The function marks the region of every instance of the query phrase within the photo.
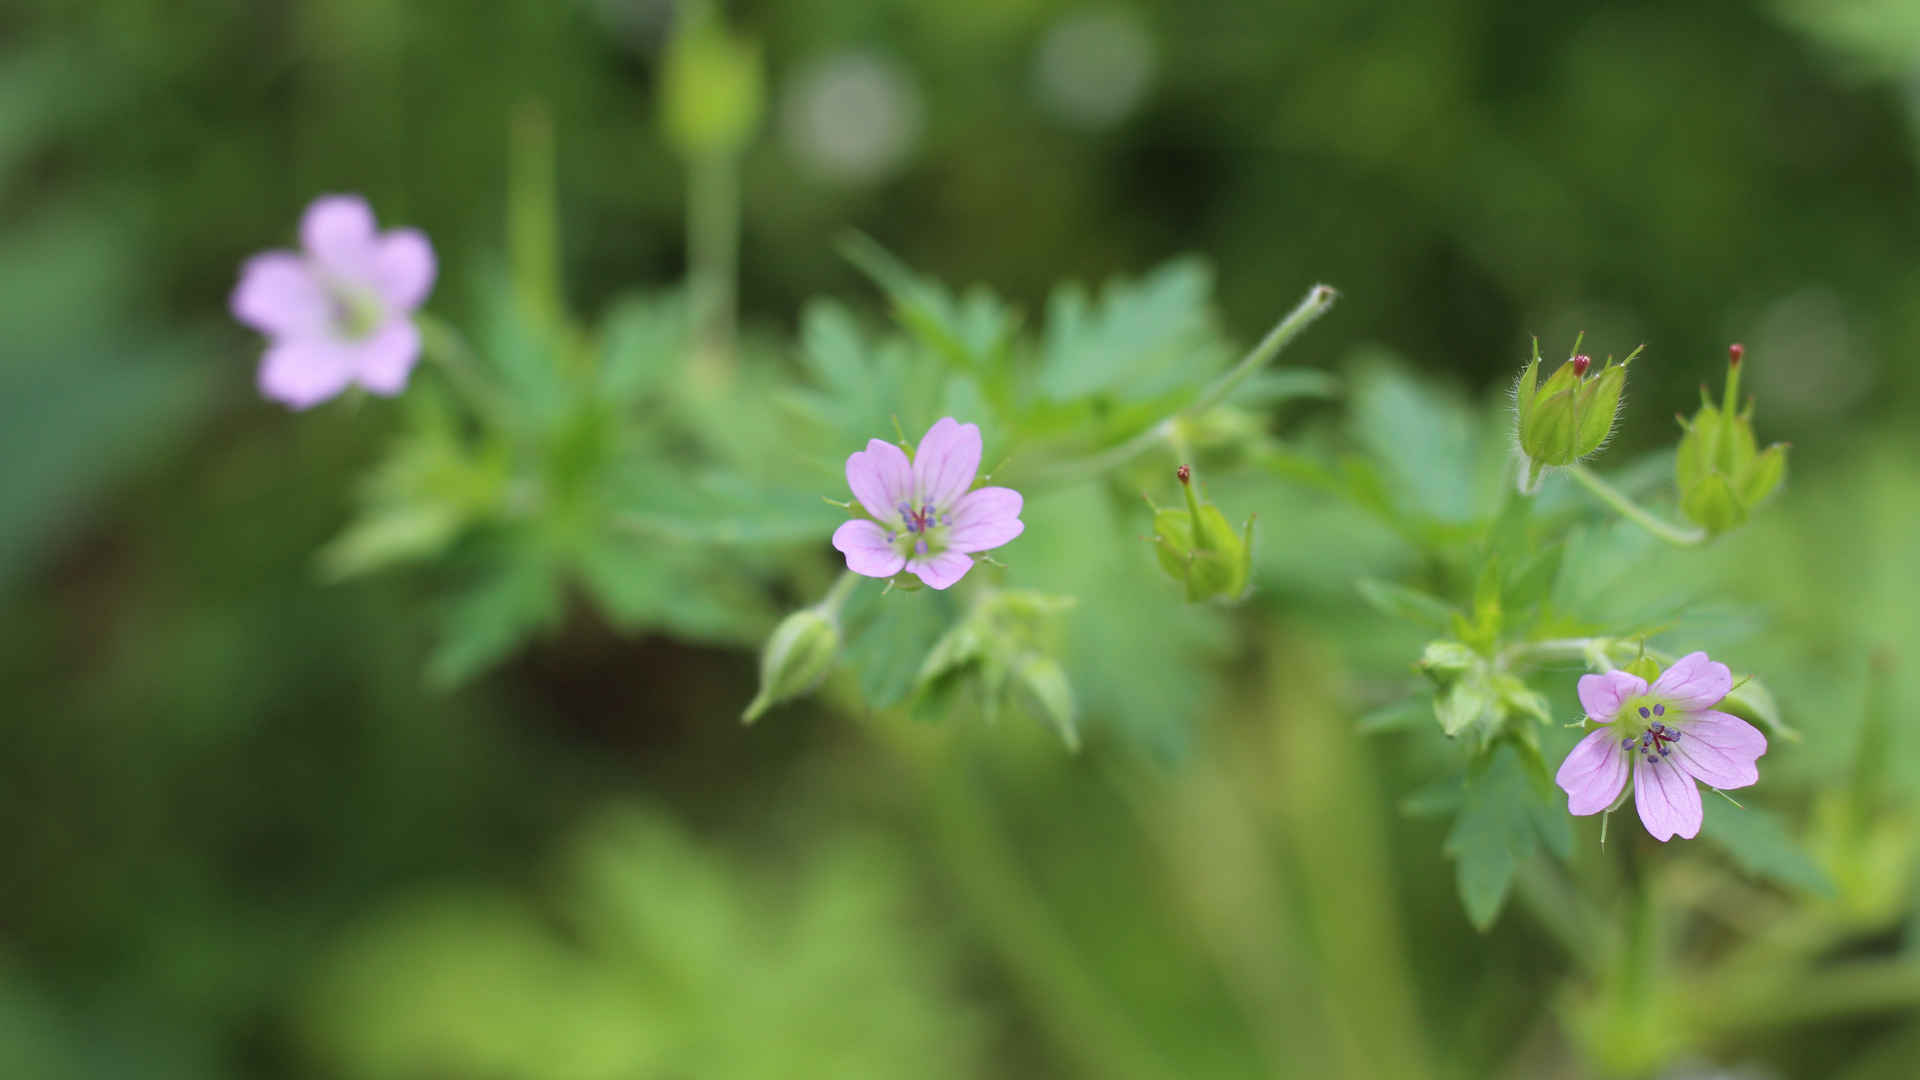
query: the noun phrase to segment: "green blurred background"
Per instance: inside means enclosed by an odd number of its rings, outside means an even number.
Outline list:
[[[239,261],[288,240],[303,205],[322,191],[363,191],[385,221],[426,228],[442,257],[436,311],[471,316],[480,273],[502,261],[510,118],[532,104],[553,119],[569,302],[594,314],[624,287],[677,280],[684,263],[684,172],[660,135],[655,89],[670,0],[87,0],[13,0],[0,10],[0,668],[6,723],[0,762],[0,1073],[9,1076],[1584,1076],[1565,1033],[1581,1001],[1568,958],[1524,911],[1478,936],[1458,909],[1438,827],[1393,809],[1430,772],[1401,744],[1355,737],[1347,686],[1404,673],[1420,644],[1356,609],[1347,580],[1404,567],[1409,556],[1313,499],[1257,507],[1268,530],[1262,604],[1214,639],[1214,665],[1164,673],[1182,734],[1139,751],[1091,701],[1088,752],[1069,758],[1045,731],[925,726],[802,706],[741,729],[752,651],[617,634],[585,607],[502,669],[453,695],[428,692],[419,674],[433,634],[423,583],[403,573],[325,585],[312,555],[350,516],[352,485],[393,429],[392,410],[339,403],[296,418],[253,392],[258,343],[224,314]],[[1876,652],[1891,716],[1915,715],[1920,499],[1910,343],[1920,336],[1920,9],[1908,3],[1345,3],[802,0],[733,4],[729,21],[763,45],[770,97],[764,131],[745,161],[741,299],[750,331],[789,333],[804,299],[824,292],[881,311],[833,241],[859,228],[932,277],[990,284],[1033,314],[1055,280],[1139,272],[1186,251],[1211,261],[1226,325],[1249,341],[1315,280],[1339,286],[1344,301],[1290,356],[1321,367],[1381,346],[1475,402],[1497,401],[1536,332],[1554,347],[1581,328],[1605,351],[1647,341],[1616,455],[1658,446],[1733,339],[1747,343],[1763,436],[1795,443],[1791,490],[1763,523],[1683,565],[1764,614],[1745,652],[1810,739],[1768,774],[1790,819],[1851,752]],[[1796,1017],[1774,1037],[1698,1048],[1699,1060],[1770,1076],[1910,1076],[1920,1034],[1911,1012]],[[1887,759],[1901,783],[1920,783],[1920,738],[1897,724]],[[1882,949],[1911,937],[1913,893],[1896,894]],[[1152,627],[1075,628],[1149,639]]]

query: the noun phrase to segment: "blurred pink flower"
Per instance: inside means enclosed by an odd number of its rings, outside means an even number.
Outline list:
[[[1648,832],[1663,843],[1676,835],[1692,839],[1700,829],[1703,810],[1697,781],[1722,790],[1750,786],[1758,780],[1756,761],[1768,748],[1764,735],[1743,719],[1712,709],[1732,690],[1730,668],[1697,651],[1678,660],[1648,685],[1642,678],[1620,670],[1582,676],[1577,689],[1589,722],[1603,725],[1576,744],[1558,771],[1556,782],[1568,795],[1569,813],[1585,816],[1609,809],[1621,795],[1631,771],[1637,810]]]
[[[890,578],[905,569],[934,589],[946,589],[973,567],[972,554],[997,548],[1019,536],[1025,527],[1018,517],[1023,505],[1022,495],[1007,487],[988,487],[970,491],[981,460],[982,440],[978,426],[944,418],[933,424],[919,444],[911,460],[899,446],[876,439],[847,459],[846,477],[853,494],[872,519],[858,518],[842,523],[831,539],[853,572],[875,578]]]
[[[425,235],[413,228],[377,233],[374,216],[363,198],[355,195],[324,195],[306,209],[299,228],[303,251],[271,250],[248,259],[229,301],[233,317],[269,336],[257,381],[264,395],[300,410],[330,398],[354,382],[377,394],[392,395],[403,389],[421,348],[419,334],[410,317],[430,292],[436,273],[435,253]]]

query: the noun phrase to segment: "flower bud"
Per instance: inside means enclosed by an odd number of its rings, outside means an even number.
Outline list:
[[[1676,478],[1682,513],[1712,534],[1723,533],[1744,523],[1753,508],[1777,490],[1785,475],[1787,446],[1778,443],[1760,451],[1752,427],[1753,406],[1750,400],[1745,411],[1736,411],[1743,347],[1737,344],[1730,347],[1726,388],[1721,403],[1716,406],[1702,389],[1702,406],[1692,419],[1680,419],[1684,432],[1676,457]]]
[[[1598,451],[1612,431],[1624,387],[1628,366],[1641,350],[1637,348],[1618,364],[1611,359],[1599,371],[1591,371],[1591,357],[1577,353],[1561,365],[1542,383],[1539,378],[1541,361],[1536,339],[1533,358],[1516,385],[1517,431],[1521,449],[1528,461],[1528,478],[1536,478],[1540,468],[1570,465]]]
[[[830,671],[837,657],[840,645],[840,634],[835,619],[819,606],[796,611],[782,621],[769,638],[762,656],[759,692],[742,714],[742,722],[752,724],[771,707],[810,692]]]
[[[1651,657],[1642,655],[1623,666],[1622,670],[1649,683],[1656,681],[1662,671],[1661,665]]]
[[[1249,588],[1253,520],[1250,515],[1240,533],[1236,533],[1216,505],[1200,502],[1192,486],[1190,467],[1182,464],[1176,472],[1185,492],[1187,510],[1156,508],[1154,520],[1156,553],[1163,570],[1186,587],[1188,602],[1196,603],[1212,599],[1238,600]]]
[[[728,32],[710,1],[683,5],[666,50],[661,91],[663,120],[669,140],[688,158],[739,153],[761,121],[764,77],[758,48]]]

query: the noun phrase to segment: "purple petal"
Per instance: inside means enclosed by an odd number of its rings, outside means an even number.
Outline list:
[[[1707,709],[1716,704],[1731,690],[1733,679],[1727,665],[1711,661],[1705,652],[1694,652],[1678,660],[1655,680],[1650,693],[1662,697],[1687,711],[1697,711]]]
[[[905,452],[895,445],[872,438],[866,450],[849,455],[846,465],[846,476],[850,489],[870,515],[881,521],[892,523],[901,521],[900,504],[911,501],[913,494],[913,471]]]
[[[1568,795],[1568,809],[1571,814],[1581,816],[1597,813],[1610,807],[1623,789],[1629,769],[1627,756],[1620,744],[1619,736],[1610,727],[1590,733],[1577,744],[1564,761],[1556,776],[1556,782]]]
[[[1616,670],[1598,674],[1583,675],[1578,682],[1578,695],[1587,714],[1593,720],[1607,722],[1613,719],[1626,699],[1646,693],[1647,687],[1645,681],[1624,671]]]
[[[276,342],[266,351],[258,375],[258,385],[263,395],[298,409],[304,409],[335,396],[345,389],[354,374],[354,355],[350,348],[322,339],[299,339]]]
[[[374,285],[391,311],[398,313],[411,312],[425,300],[435,280],[437,267],[434,251],[427,237],[417,229],[404,228],[389,231],[377,239],[375,252]]]
[[[833,546],[844,554],[848,568],[854,572],[868,577],[887,578],[899,573],[907,561],[887,540],[885,530],[874,522],[863,519],[853,519],[845,522],[837,528],[832,538]]]
[[[370,281],[376,262],[376,241],[374,216],[366,201],[358,195],[328,195],[317,198],[305,211],[300,228],[302,244],[327,270],[356,281]]]
[[[932,556],[919,556],[907,561],[906,568],[920,578],[924,584],[937,590],[944,590],[960,580],[973,566],[973,559],[963,552],[948,550]]]
[[[230,298],[230,311],[240,322],[273,336],[319,336],[327,331],[332,308],[325,290],[315,278],[305,260],[292,252],[272,251],[251,258],[243,266],[240,279]]]
[[[1725,790],[1752,785],[1759,779],[1755,760],[1766,752],[1767,742],[1764,735],[1747,721],[1715,710],[1684,716],[1676,726],[1683,736],[1672,745],[1674,753],[1693,776],[1712,787]]]
[[[963,552],[985,551],[1004,545],[1022,533],[1025,525],[1018,519],[1023,503],[1022,495],[1007,487],[987,487],[964,494],[953,510],[949,524],[948,543],[950,548]]]
[[[1651,835],[1664,843],[1676,835],[1690,839],[1696,836],[1701,825],[1703,812],[1699,791],[1692,776],[1664,759],[1655,765],[1641,761],[1634,769],[1635,798],[1639,815]]]
[[[368,339],[348,346],[354,351],[357,381],[372,392],[385,396],[397,395],[403,388],[420,352],[420,336],[411,320],[399,319],[389,323]]]
[[[974,424],[960,424],[950,416],[935,422],[917,446],[912,464],[916,487],[920,497],[942,512],[950,510],[973,483],[981,460],[982,442],[979,427]]]

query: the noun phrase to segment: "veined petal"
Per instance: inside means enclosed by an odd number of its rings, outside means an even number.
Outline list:
[[[1710,660],[1706,652],[1694,652],[1683,657],[1668,668],[1656,679],[1649,692],[1653,695],[1667,699],[1685,711],[1700,711],[1715,705],[1731,691],[1733,678],[1727,665]]]
[[[1674,726],[1682,737],[1672,745],[1674,756],[1680,758],[1685,769],[1699,780],[1715,788],[1726,790],[1752,785],[1759,779],[1755,760],[1767,750],[1766,737],[1750,723],[1729,714],[1712,710],[1684,716]]]
[[[1006,487],[988,487],[969,492],[960,497],[951,514],[947,542],[950,549],[969,553],[989,550],[1006,544],[1023,532],[1024,526],[1018,517],[1023,505],[1023,498],[1018,492]]]
[[[374,255],[374,286],[391,311],[398,313],[411,312],[425,300],[435,280],[437,267],[434,251],[426,236],[417,229],[403,228],[388,231],[377,239]]]
[[[868,577],[887,578],[899,573],[906,563],[904,556],[888,541],[886,531],[877,523],[864,519],[853,519],[845,522],[837,528],[832,538],[833,546],[844,554],[848,568],[854,572]]]
[[[326,339],[298,339],[276,342],[265,352],[258,376],[258,385],[264,395],[296,409],[305,409],[335,396],[344,390],[354,376],[353,355],[349,349]]]
[[[332,310],[328,296],[304,259],[289,251],[271,251],[251,258],[243,266],[240,279],[230,297],[230,310],[237,320],[265,333],[279,337],[315,337],[326,334]]]
[[[1568,809],[1571,814],[1581,816],[1597,813],[1610,807],[1619,796],[1626,782],[1629,769],[1628,756],[1621,746],[1619,736],[1609,727],[1587,734],[1569,753],[1556,775],[1556,782],[1568,795]]]
[[[921,499],[932,504],[938,512],[950,511],[975,480],[982,454],[982,438],[977,424],[960,424],[949,416],[935,422],[917,446],[912,464],[917,491]]]
[[[927,586],[937,590],[944,590],[960,580],[973,566],[973,559],[967,554],[951,549],[929,556],[916,556],[906,562],[906,569],[915,574]]]
[[[300,228],[302,244],[327,270],[353,281],[369,283],[376,261],[375,218],[366,201],[358,195],[326,195],[316,199],[304,213]]]
[[[376,394],[392,397],[404,389],[408,376],[418,358],[421,346],[419,332],[411,320],[403,318],[390,322],[368,338],[348,346],[355,354],[356,379],[360,384]]]
[[[1647,684],[1640,678],[1624,671],[1616,670],[1598,674],[1583,675],[1578,682],[1578,696],[1589,718],[1601,722],[1612,721],[1624,701],[1647,691]]]
[[[1702,822],[1703,812],[1699,790],[1692,776],[1668,761],[1652,764],[1642,761],[1633,768],[1636,805],[1641,821],[1655,839],[1666,842],[1676,835],[1690,839],[1697,835]]]
[[[914,480],[913,469],[904,451],[896,445],[871,438],[865,450],[850,455],[846,464],[846,476],[850,489],[870,515],[879,520],[890,524],[901,521],[900,504],[912,500]]]

